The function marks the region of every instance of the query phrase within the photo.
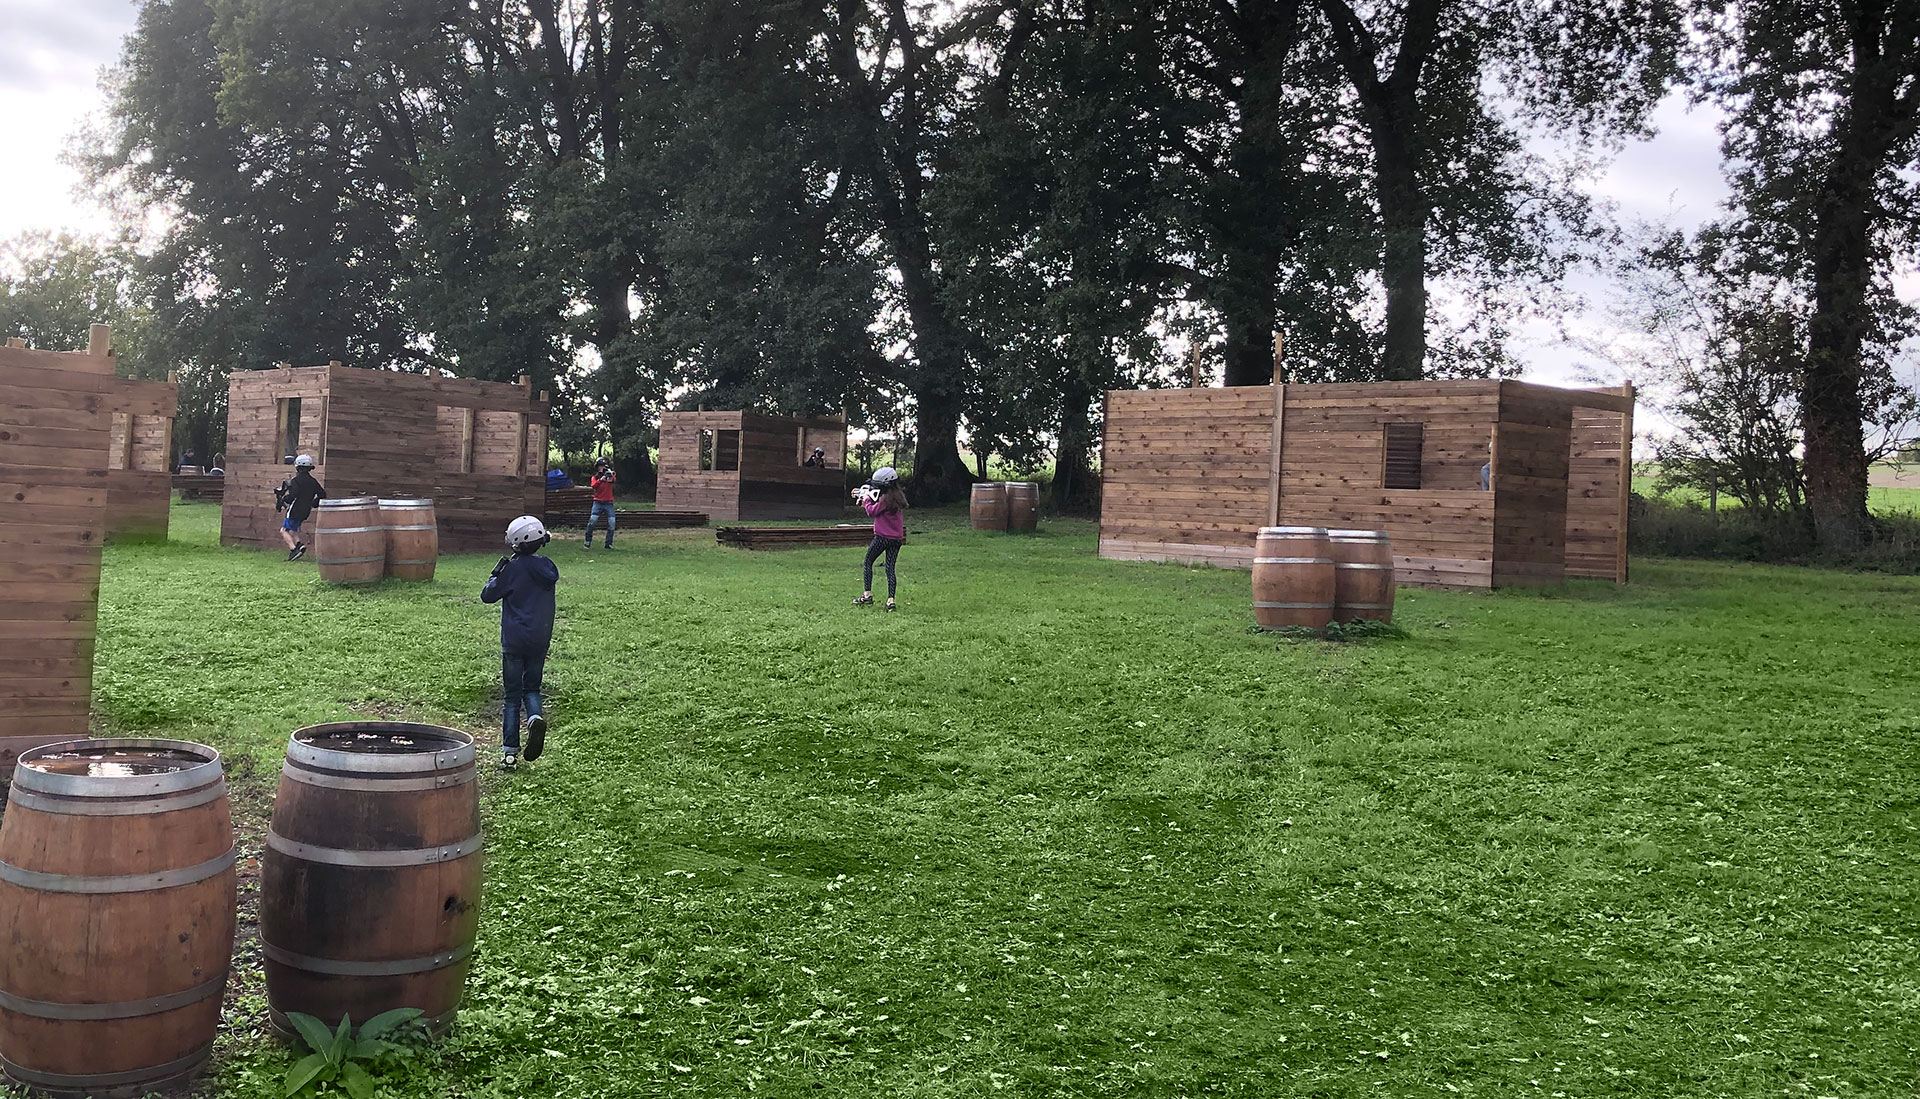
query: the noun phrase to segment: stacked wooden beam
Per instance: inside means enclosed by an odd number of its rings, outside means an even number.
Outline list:
[[[865,546],[873,538],[871,525],[836,525],[838,526],[721,527],[716,530],[717,543],[745,549],[776,549],[780,548]]]
[[[87,736],[98,593],[109,486],[108,460],[114,369],[107,326],[95,326],[87,353],[57,353],[10,346],[0,350],[0,558],[6,565],[0,572],[0,774],[10,774],[17,753],[35,745]]]
[[[200,499],[220,503],[224,499],[225,478],[217,475],[176,475],[171,476],[171,487],[179,492],[182,500]]]
[[[546,526],[564,526],[571,527],[583,525],[589,512],[592,499],[592,490],[590,486],[573,486],[565,488],[545,490],[543,520]]]
[[[623,530],[629,528],[699,527],[708,525],[709,517],[706,513],[694,511],[630,510],[617,508],[615,512],[617,528]]]

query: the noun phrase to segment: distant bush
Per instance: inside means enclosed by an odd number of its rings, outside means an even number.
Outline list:
[[[1771,513],[1740,507],[1724,507],[1713,513],[1696,501],[1633,495],[1630,501],[1629,551],[1646,555],[1725,559],[1912,574],[1920,572],[1920,515],[1902,514],[1876,516],[1877,537],[1860,551],[1845,554],[1819,550],[1810,524],[1802,513]]]

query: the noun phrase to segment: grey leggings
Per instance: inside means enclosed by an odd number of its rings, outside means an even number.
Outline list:
[[[896,588],[896,561],[904,540],[888,538],[876,535],[872,540],[867,551],[864,563],[864,590],[871,591],[873,586],[873,568],[875,560],[885,553],[885,570],[888,586],[888,599],[894,598]]]

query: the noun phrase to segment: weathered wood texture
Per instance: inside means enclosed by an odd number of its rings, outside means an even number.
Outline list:
[[[87,736],[96,612],[108,492],[109,438],[118,385],[110,355],[48,352],[8,346],[0,349],[0,558],[6,565],[0,572],[0,775],[10,774],[18,753],[38,744]]]
[[[863,546],[869,544],[874,536],[871,525],[844,524],[835,526],[784,527],[721,527],[716,530],[717,544],[746,549]]]
[[[1103,557],[1251,567],[1253,537],[1264,524],[1386,530],[1392,539],[1398,583],[1474,587],[1547,581],[1561,576],[1570,538],[1582,560],[1612,553],[1625,534],[1617,509],[1605,523],[1567,504],[1572,415],[1576,408],[1620,421],[1632,398],[1618,393],[1559,389],[1501,380],[1444,380],[1417,382],[1309,384],[1263,387],[1109,392],[1107,398],[1100,550]],[[1418,488],[1387,489],[1389,424],[1419,424]],[[1396,471],[1412,481],[1407,451],[1395,454]],[[1480,469],[1494,462],[1491,491],[1479,489]],[[1492,452],[1496,429],[1502,430],[1503,455]],[[1609,440],[1597,437],[1590,442],[1596,454]],[[1612,442],[1618,462],[1618,430]]]
[[[711,412],[669,412],[662,415],[656,501],[660,509],[702,512],[717,520],[838,518],[849,508],[844,488],[845,426],[843,419],[777,417],[739,411]],[[804,461],[814,446],[825,448],[826,467],[805,466]]]
[[[548,403],[522,386],[330,365],[235,372],[230,378],[227,467],[222,515],[222,544],[280,546],[273,489],[293,473],[285,459],[303,452],[314,456],[317,476],[332,497],[359,496],[433,499],[442,552],[476,552],[501,547],[506,526],[516,516],[543,514]],[[297,426],[293,421],[291,400],[299,399]]]
[[[106,534],[107,539],[139,538],[165,540],[168,532],[171,497],[169,458],[173,422],[177,411],[177,384],[121,378],[115,388],[109,441]]]

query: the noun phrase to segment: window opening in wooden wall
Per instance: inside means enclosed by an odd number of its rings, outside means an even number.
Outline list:
[[[474,409],[439,405],[436,410],[437,441],[436,452],[438,466],[443,472],[462,473],[473,473],[474,429]]]
[[[802,465],[812,465],[830,469],[839,469],[842,465],[841,445],[843,437],[840,431],[827,432],[802,426],[797,429],[799,460]],[[823,452],[817,462],[813,457],[813,451],[817,448]]]
[[[698,467],[700,471],[710,471],[714,470],[715,446],[714,433],[711,429],[701,428],[699,432],[699,460]]]
[[[1389,489],[1421,489],[1421,468],[1423,437],[1423,423],[1389,423],[1383,425],[1383,487]]]
[[[278,437],[276,444],[278,451],[274,456],[276,461],[287,462],[299,454],[299,446],[302,405],[300,396],[278,399]]]
[[[720,430],[715,433],[714,469],[721,471],[738,471],[740,460],[741,432],[737,430]]]

